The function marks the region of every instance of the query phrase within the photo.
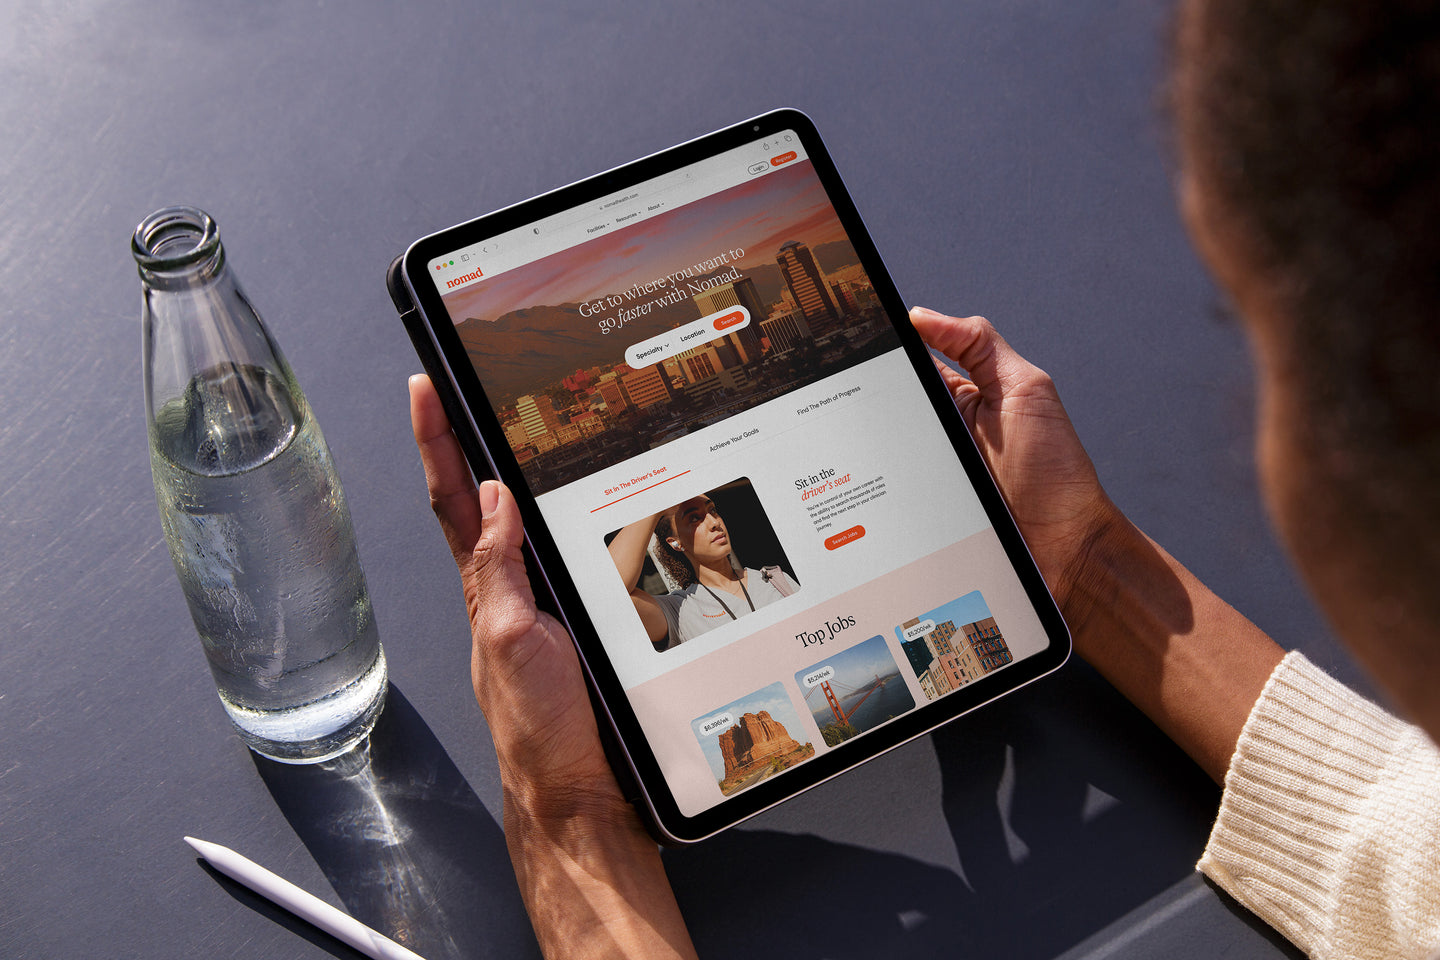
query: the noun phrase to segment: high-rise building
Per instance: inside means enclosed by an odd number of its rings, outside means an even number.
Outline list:
[[[807,340],[813,340],[814,336],[809,325],[797,309],[773,314],[761,324],[762,335],[769,340],[770,351],[774,354],[784,353]]]
[[[927,700],[933,700],[949,691],[948,681],[938,667],[934,670],[924,669],[918,676],[918,682]]]
[[[560,423],[555,412],[551,398],[544,395],[526,395],[517,399],[516,408],[528,436],[532,440],[554,431]]]
[[[858,301],[853,294],[851,284],[847,282],[832,282],[830,286],[835,301],[844,313],[858,312],[859,308]]]
[[[700,401],[711,402],[716,394],[725,391],[732,393],[743,393],[752,389],[754,383],[746,372],[746,367],[737,365],[722,369],[714,375],[686,385],[683,391],[686,397]]]
[[[803,242],[789,241],[780,248],[777,260],[788,287],[798,307],[806,320],[817,333],[826,332],[839,322],[839,313],[832,298],[825,279],[808,247]]]
[[[608,413],[613,416],[620,413],[630,406],[630,401],[624,391],[619,377],[613,373],[608,373],[601,377],[597,384],[597,390],[604,401]]]
[[[687,355],[682,358],[684,375],[688,383],[693,383],[714,375],[724,368],[715,350],[701,347],[686,351]]]
[[[529,433],[520,419],[506,421],[503,426],[504,431],[507,441],[513,449],[518,449],[529,442]]]
[[[955,643],[954,639],[958,631],[953,621],[945,621],[936,625],[935,629],[925,636],[925,640],[944,670],[949,676],[952,686],[957,688],[977,678],[987,672],[974,650],[967,643]]]
[[[735,347],[723,338],[682,352],[676,355],[675,359],[686,384],[695,384],[722,371],[742,365]],[[757,336],[756,356],[759,353]]]
[[[677,357],[672,356],[661,361],[663,374],[671,384],[673,389],[683,389],[686,382],[682,365]]]
[[[741,277],[734,281],[709,288],[692,298],[703,316],[718,312],[728,307],[743,306],[749,314],[751,320],[745,328],[727,335],[722,339],[730,344],[742,364],[758,360],[761,354],[761,337],[760,324],[766,311],[753,281],[750,277]]]
[[[626,373],[620,380],[627,395],[635,406],[643,409],[658,403],[668,402],[672,396],[661,366],[657,365]]]

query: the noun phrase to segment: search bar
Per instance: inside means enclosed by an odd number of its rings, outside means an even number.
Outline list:
[[[656,364],[685,351],[695,348],[750,326],[751,316],[744,306],[734,306],[711,314],[666,332],[631,345],[625,351],[626,363],[636,369]]]

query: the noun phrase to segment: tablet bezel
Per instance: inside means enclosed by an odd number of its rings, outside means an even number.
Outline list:
[[[666,842],[689,843],[710,836],[1060,668],[1071,650],[1069,632],[949,392],[910,322],[902,301],[812,121],[800,111],[782,108],[419,239],[403,255],[402,274],[436,353],[440,373],[449,381],[436,387],[453,390],[468,414],[468,422],[451,425],[479,439],[487,463],[470,463],[477,476],[497,476],[515,492],[530,548],[540,568],[531,579],[548,588],[607,717],[626,759],[654,831]],[[427,267],[428,261],[785,130],[798,135],[880,301],[1048,639],[1048,647],[964,686],[728,798],[691,817],[681,813],[520,468]]]

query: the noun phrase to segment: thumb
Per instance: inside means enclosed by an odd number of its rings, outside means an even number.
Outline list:
[[[488,643],[503,642],[534,625],[537,613],[521,547],[524,539],[523,525],[516,500],[507,486],[497,480],[487,480],[480,485],[478,495],[482,524],[464,578],[472,629],[477,640]]]
[[[526,585],[525,595],[529,592],[521,546],[523,539],[523,525],[514,496],[504,484],[496,480],[486,480],[480,485],[477,496],[481,518],[480,533],[474,544],[470,559],[469,579],[473,579],[483,601],[488,605],[500,590],[507,590],[518,573],[519,581]]]
[[[997,402],[1011,388],[1032,378],[1041,372],[1018,354],[986,318],[978,316],[960,318],[947,316],[923,307],[914,307],[910,312],[911,321],[926,343],[954,361],[964,370],[987,402]],[[947,378],[953,389],[956,385]]]
[[[923,307],[913,307],[910,312],[911,321],[926,343],[956,363],[969,374],[971,379],[978,384],[995,381],[997,372],[996,348],[1004,346],[1004,342],[991,324],[984,317],[976,316],[960,318],[941,314]]]

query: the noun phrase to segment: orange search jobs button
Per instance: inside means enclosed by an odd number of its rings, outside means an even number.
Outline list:
[[[716,318],[713,322],[713,328],[718,331],[743,323],[745,319],[745,315],[739,311],[735,311]]]
[[[788,151],[771,159],[772,166],[778,166],[795,159],[797,155],[794,151]]]
[[[827,550],[833,550],[863,537],[866,532],[864,527],[859,524],[842,532],[827,538],[824,543]]]

